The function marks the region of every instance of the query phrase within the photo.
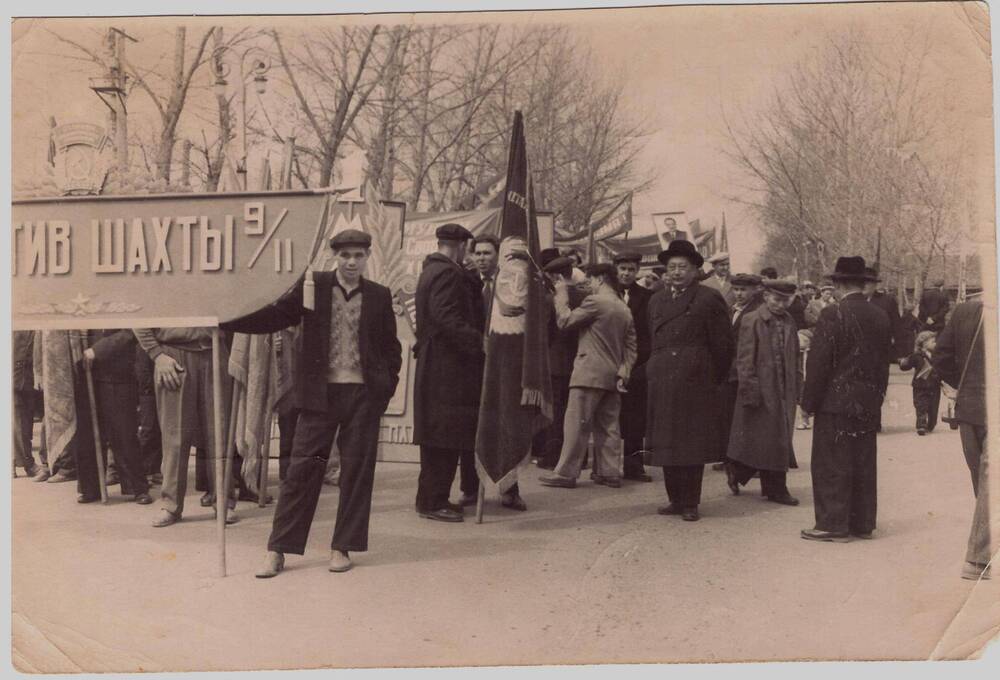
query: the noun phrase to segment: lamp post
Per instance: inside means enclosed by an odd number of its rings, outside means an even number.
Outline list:
[[[267,89],[267,80],[266,73],[270,70],[271,64],[270,57],[260,47],[252,46],[241,52],[227,46],[222,46],[213,51],[212,59],[215,77],[214,88],[217,96],[225,97],[228,83],[226,78],[230,73],[230,69],[223,59],[224,55],[231,51],[237,54],[239,61],[239,85],[241,117],[241,156],[237,164],[236,172],[242,175],[242,190],[247,191],[247,159],[248,155],[247,132],[247,85],[251,75],[254,85],[254,89],[259,98]]]

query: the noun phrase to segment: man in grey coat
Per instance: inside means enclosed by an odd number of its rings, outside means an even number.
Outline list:
[[[637,355],[637,344],[635,327],[629,307],[619,298],[616,286],[617,272],[613,264],[590,264],[586,269],[591,292],[576,309],[569,309],[567,284],[563,278],[555,283],[556,293],[554,301],[557,325],[562,329],[580,329],[579,343],[570,383],[570,391],[564,423],[564,441],[559,461],[551,475],[543,475],[538,480],[545,486],[574,488],[580,472],[589,437],[593,431],[595,450],[594,482],[611,487],[621,487],[618,459],[621,443],[619,428],[620,396],[624,391]]]

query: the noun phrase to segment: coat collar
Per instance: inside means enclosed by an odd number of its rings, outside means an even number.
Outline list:
[[[696,281],[687,288],[676,298],[673,297],[673,288],[669,286],[665,287],[658,295],[661,295],[660,305],[660,313],[658,316],[658,324],[665,323],[684,313],[688,308],[693,300],[700,285]]]

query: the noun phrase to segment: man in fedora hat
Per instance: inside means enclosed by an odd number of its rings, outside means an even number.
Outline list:
[[[624,446],[624,465],[623,478],[627,480],[649,482],[653,479],[645,471],[642,459],[643,440],[645,433],[646,403],[645,364],[650,354],[650,338],[647,315],[647,304],[653,293],[636,282],[642,255],[636,252],[622,252],[614,257],[622,298],[631,312],[636,331],[637,356],[626,391],[621,397],[620,425]]]
[[[798,500],[791,496],[786,485],[787,470],[794,457],[792,442],[798,393],[798,333],[788,309],[796,294],[796,284],[791,281],[778,279],[763,281],[763,304],[744,316],[738,338],[736,365],[738,377],[738,391],[727,451],[728,466],[727,475],[729,485],[734,495],[739,495],[739,485],[746,485],[755,473],[760,473],[762,493],[770,501],[786,505],[798,505]]]
[[[708,262],[713,265],[709,276],[704,280],[703,285],[716,289],[721,293],[730,307],[733,305],[734,299],[732,288],[730,269],[730,257],[728,252],[720,252],[708,258]]]
[[[938,333],[944,328],[946,316],[949,310],[949,296],[944,290],[944,279],[935,279],[931,288],[923,292],[919,304],[919,319],[922,325],[921,330],[930,330]]]
[[[674,241],[657,257],[666,268],[666,285],[650,299],[647,316],[651,333],[651,355],[646,365],[648,410],[647,415],[647,464],[661,466],[664,472],[664,481],[670,504],[657,510],[661,515],[680,515],[687,521],[697,521],[704,464],[721,461],[725,451],[722,423],[724,416],[718,388],[727,377],[733,357],[733,344],[728,307],[720,292],[695,282],[704,259],[689,241]]]
[[[480,281],[466,273],[461,264],[465,258],[467,242],[474,236],[461,225],[450,223],[437,228],[438,251],[426,256],[418,282],[416,296],[416,367],[414,397],[414,443],[420,446],[421,465],[415,509],[421,517],[446,522],[463,522],[462,504],[449,503],[449,495],[459,460],[464,460],[461,487],[464,503],[475,502],[479,481],[474,469],[474,451],[485,358],[484,343],[485,313]]]
[[[887,388],[890,333],[888,317],[865,299],[863,289],[868,275],[863,257],[839,257],[832,277],[840,302],[823,310],[816,325],[807,362],[806,378],[801,405],[804,414],[815,415],[811,465],[816,522],[814,528],[801,531],[802,539],[845,542],[852,537],[871,538],[876,522],[876,435],[880,422],[881,408]]]
[[[390,289],[363,277],[370,251],[371,235],[356,229],[346,229],[330,238],[337,270],[314,272],[314,305],[304,299],[304,280],[276,303],[256,313],[224,325],[227,330],[249,333],[271,333],[302,323],[302,349],[295,384],[301,409],[296,423],[289,464],[281,484],[264,566],[256,575],[259,579],[274,577],[283,569],[285,553],[303,554],[320,495],[331,447],[336,437],[341,458],[340,487],[336,522],[331,543],[330,571],[343,572],[352,568],[349,552],[366,552],[380,420],[395,391],[402,362]]]

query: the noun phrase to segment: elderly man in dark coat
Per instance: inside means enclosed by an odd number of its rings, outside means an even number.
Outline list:
[[[463,522],[463,506],[449,503],[449,494],[459,459],[474,452],[484,365],[484,313],[481,285],[462,268],[467,242],[473,237],[470,232],[458,224],[447,224],[437,228],[438,250],[425,258],[416,293],[416,365],[414,399],[414,443],[420,446],[421,467],[416,498],[416,510],[420,516],[438,521]],[[466,495],[478,490],[462,488]]]
[[[756,472],[760,473],[762,492],[771,502],[794,506],[799,503],[788,491],[786,483],[787,470],[793,456],[792,441],[798,393],[798,335],[795,323],[788,310],[795,296],[796,284],[778,279],[764,281],[764,304],[743,317],[738,338],[736,365],[738,374],[737,402],[728,445],[729,483],[734,494],[739,494],[739,485],[746,485]]]
[[[726,446],[722,439],[723,410],[718,388],[726,378],[733,358],[733,343],[726,301],[719,292],[695,282],[704,259],[689,241],[674,241],[657,257],[666,267],[666,286],[651,298],[648,308],[648,319],[651,335],[651,355],[646,367],[648,392],[647,433],[647,464],[663,467],[665,485],[670,503],[657,511],[662,515],[680,514],[687,521],[698,521],[704,464],[721,461]]]
[[[985,360],[985,342],[983,334],[983,302],[979,299],[958,304],[938,339],[932,362],[945,381],[957,389],[955,418],[958,422],[963,450],[970,473],[976,502],[962,577],[968,579],[990,578],[990,561],[992,557],[989,514]]]
[[[763,301],[761,290],[761,277],[755,274],[739,273],[731,278],[731,282],[734,302],[730,309],[730,326],[733,338],[733,346],[738,347],[742,319],[757,308]],[[738,376],[736,363],[734,358],[725,380],[720,387],[720,396],[723,411],[722,422],[722,440],[728,444],[733,416],[735,411],[738,386]],[[722,463],[713,464],[713,469],[718,470],[726,469],[729,485],[735,495],[739,489],[734,489],[733,471]]]
[[[815,527],[801,531],[802,538],[809,540],[847,542],[851,537],[872,538],[876,517],[876,433],[879,427],[881,408],[887,388],[890,339],[889,321],[885,314],[867,301],[863,294],[863,286],[868,277],[863,257],[840,257],[831,276],[841,302],[823,310],[816,326],[809,354],[801,407],[805,414],[815,414],[811,466],[816,520]]]

